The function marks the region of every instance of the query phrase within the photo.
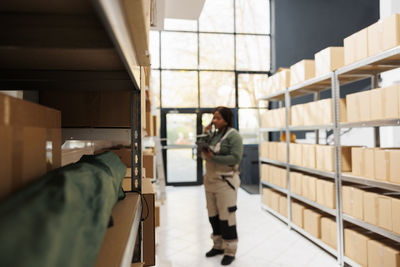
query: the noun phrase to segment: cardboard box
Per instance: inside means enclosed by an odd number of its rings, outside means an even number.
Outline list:
[[[292,219],[293,223],[302,228],[304,228],[304,213],[305,207],[302,205],[296,202],[293,202],[291,203],[292,207]]]
[[[396,267],[400,266],[400,251],[399,247],[394,245],[385,243],[380,240],[371,239],[367,241],[368,251],[368,267]]]
[[[322,215],[310,209],[304,209],[304,230],[308,232],[312,235],[317,238],[320,238],[321,236],[321,219]]]
[[[302,144],[291,143],[289,144],[290,156],[290,164],[296,165],[299,166],[303,166],[303,148]]]
[[[279,213],[285,217],[289,217],[287,215],[287,205],[288,205],[287,201],[287,197],[282,195],[281,194],[279,201]]]
[[[363,168],[364,162],[364,157],[363,148],[361,147],[352,147],[351,150],[351,154],[352,170],[352,174],[356,176],[362,176],[362,175],[364,172]]]
[[[382,21],[378,21],[367,28],[368,40],[368,56],[371,57],[376,55],[382,52],[383,50],[383,25]]]
[[[290,172],[290,190],[295,194],[302,196],[302,180],[303,174],[295,172]]]
[[[345,229],[344,230],[344,238],[345,252],[344,250],[345,255],[362,266],[367,266],[368,264],[368,242],[370,239],[369,237],[353,229],[347,228]]]
[[[262,203],[269,207],[271,207],[271,192],[272,190],[268,188],[263,188],[262,191]]]
[[[309,168],[315,169],[316,167],[316,162],[315,145],[313,144],[303,144],[302,147],[303,154],[302,152],[303,158],[303,166]]]
[[[143,151],[143,157],[142,155],[143,164],[143,168],[145,168],[146,169],[145,178],[156,178],[155,175],[155,158],[153,154],[149,154],[148,152]]]
[[[330,97],[329,99],[325,99],[315,102],[316,106],[317,104],[317,109],[315,114],[316,118],[316,122],[314,122],[318,125],[326,125],[331,124],[334,122],[333,109],[333,101]],[[346,100],[344,99],[340,99],[339,101],[340,115],[340,122],[346,122],[347,120],[347,115]]]
[[[377,194],[378,193],[365,191],[363,194],[364,207],[363,205],[364,210],[363,219],[364,221],[373,225],[378,225],[378,220],[377,222],[378,214],[378,203],[377,199],[379,195]]]
[[[260,157],[264,158],[268,158],[269,156],[269,142],[261,142],[259,146],[259,153]]]
[[[311,102],[301,105],[303,106],[304,114],[303,123],[306,127],[307,126],[317,125],[320,115],[318,112],[319,106],[318,101],[316,102]]]
[[[314,60],[310,60],[306,59],[295,64],[290,67],[291,75],[290,77],[291,79],[290,85],[292,86],[305,81],[307,80],[315,77],[315,64]]]
[[[277,157],[278,151],[277,146],[277,142],[268,142],[268,146],[269,156],[268,158],[275,160],[277,160],[278,156]]]
[[[397,234],[400,234],[400,215],[399,217],[400,211],[400,199],[398,198],[392,198],[392,231]]]
[[[364,157],[364,161],[363,168],[362,176],[367,178],[374,179],[375,175],[375,169],[374,171],[375,161],[375,151],[378,149],[370,148],[363,148]]]
[[[377,217],[378,226],[388,230],[392,231],[393,227],[392,212],[392,198],[382,195],[378,195],[377,199],[378,205],[378,219]]]
[[[400,182],[400,164],[399,166],[400,158],[400,150],[396,149],[397,150],[390,150],[389,153],[390,166],[389,173],[389,181],[395,183],[399,184]]]
[[[363,195],[364,191],[358,188],[351,186],[342,186],[342,197],[343,213],[347,214],[361,220],[363,220],[363,215],[364,205],[363,201],[364,199]]]
[[[344,39],[344,61],[345,65],[348,65],[368,57],[368,33],[367,28],[365,28],[355,33]]]
[[[399,102],[400,88],[398,84],[392,86],[379,89],[382,90],[383,98],[383,118],[381,119],[396,119],[400,117]]]
[[[376,180],[387,181],[389,180],[390,172],[390,154],[388,150],[382,150],[378,149],[374,151],[374,177]]]
[[[330,246],[335,249],[337,249],[337,230],[336,223],[333,219],[326,217],[322,217],[321,220],[321,240]]]
[[[360,93],[353,93],[355,94],[350,94],[346,96],[347,110],[347,122],[358,122],[361,120],[360,109],[360,102],[359,97]]]
[[[283,162],[287,162],[287,146],[286,142],[277,142],[277,156],[278,156],[277,160]]]
[[[271,191],[271,205],[270,207],[274,210],[278,212],[279,212],[279,206],[280,198],[280,194],[274,191]]]
[[[303,175],[302,180],[302,190],[303,196],[311,201],[316,201],[316,194],[317,186],[316,184],[317,178],[311,176],[305,175]]]
[[[283,69],[278,73],[279,79],[279,91],[284,90],[290,86],[290,73],[291,75],[290,69]]]
[[[370,104],[370,119],[373,120],[379,120],[383,118],[384,116],[383,96],[383,90],[379,89],[372,89],[369,94],[370,98],[369,102]]]
[[[316,145],[316,168],[320,170],[331,172],[335,172],[334,151],[334,146],[320,145]],[[348,172],[352,170],[351,167],[351,147],[349,147],[343,146],[341,150],[342,166],[341,170],[343,171],[341,172]]]
[[[269,175],[270,169],[270,165],[266,164],[260,164],[260,177],[261,181],[264,181],[269,182]]]
[[[326,207],[333,209],[335,209],[336,203],[335,188],[335,184],[332,182],[320,179],[316,179],[316,186],[317,190],[316,195],[316,202]]]
[[[337,69],[344,66],[344,47],[329,47],[322,50],[315,54],[315,65],[316,77],[328,74]]]
[[[359,111],[360,117],[360,121],[369,121],[371,120],[370,107],[373,103],[369,102],[371,101],[370,94],[371,96],[371,91],[369,90],[367,91],[365,91],[358,94],[359,100],[359,106],[360,110]]]
[[[291,114],[291,125],[294,126],[300,126],[304,125],[304,120],[305,116],[304,111],[304,105],[295,105],[290,108]]]
[[[2,199],[17,191],[26,185],[36,180],[49,171],[61,167],[61,113],[56,110],[33,103],[5,95],[0,93],[0,102],[2,107],[0,110],[0,134],[2,150],[0,153],[0,159],[2,159],[2,165],[0,169],[1,180],[0,199]]]
[[[383,49],[384,51],[395,47],[400,45],[400,14],[395,14],[387,18],[382,21],[383,27]]]

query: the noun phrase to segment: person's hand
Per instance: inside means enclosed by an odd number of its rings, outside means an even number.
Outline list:
[[[204,128],[204,132],[207,133],[211,130],[212,126],[212,124],[210,124]]]
[[[209,149],[204,151],[203,151],[205,155],[206,159],[207,160],[211,160],[211,159],[213,156],[213,154],[211,150]]]

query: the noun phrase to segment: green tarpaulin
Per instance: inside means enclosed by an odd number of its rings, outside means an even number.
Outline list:
[[[108,152],[95,156],[83,156],[79,162],[58,169],[48,173],[39,180],[0,204],[0,266],[7,267],[27,267],[31,266],[44,267],[60,267],[64,266],[83,267],[93,266],[95,262],[106,230],[109,222],[112,209],[118,200],[124,197],[121,184],[126,172],[126,167],[114,153]]]

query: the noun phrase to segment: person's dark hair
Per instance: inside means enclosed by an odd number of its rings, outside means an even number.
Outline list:
[[[224,120],[227,122],[227,127],[233,127],[234,120],[234,116],[232,110],[224,106],[217,106],[213,111],[213,115],[215,112],[219,112]]]

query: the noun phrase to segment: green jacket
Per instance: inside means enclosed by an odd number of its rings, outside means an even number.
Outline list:
[[[242,138],[238,131],[235,129],[230,132],[226,139],[222,141],[221,145],[220,152],[212,157],[211,160],[216,163],[226,165],[233,166],[240,163],[243,153],[243,145]],[[216,132],[204,138],[207,143],[212,146],[217,144],[223,136],[224,132]]]

